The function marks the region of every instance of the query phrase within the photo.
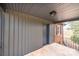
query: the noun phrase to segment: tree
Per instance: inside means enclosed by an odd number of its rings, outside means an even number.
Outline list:
[[[72,21],[74,22],[70,22],[71,30],[73,30],[73,36],[71,38],[72,41],[79,44],[79,21]]]

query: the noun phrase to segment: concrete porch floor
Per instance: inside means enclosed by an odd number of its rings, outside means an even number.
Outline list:
[[[74,49],[67,47],[66,46],[55,43],[51,44],[50,44],[43,47],[37,50],[25,55],[26,56],[79,56],[79,51],[77,51]]]

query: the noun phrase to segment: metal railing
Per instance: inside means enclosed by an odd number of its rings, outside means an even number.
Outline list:
[[[79,44],[78,44],[74,42],[70,39],[64,39],[64,45],[71,48],[75,49],[79,51]]]

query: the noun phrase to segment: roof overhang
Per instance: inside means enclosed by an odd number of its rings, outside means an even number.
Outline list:
[[[4,4],[0,4],[0,5],[4,10],[5,12],[5,9],[12,10],[24,13],[32,15],[38,17],[48,20],[52,22],[62,22],[67,21],[78,20],[79,18],[79,3],[6,3]],[[56,11],[56,15],[52,16],[51,17],[49,13],[52,11],[54,11],[52,10]]]

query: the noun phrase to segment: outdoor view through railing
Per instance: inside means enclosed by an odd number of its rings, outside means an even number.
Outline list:
[[[79,21],[72,21],[68,22],[65,22],[63,27],[64,31],[64,44],[69,47],[79,50]]]

